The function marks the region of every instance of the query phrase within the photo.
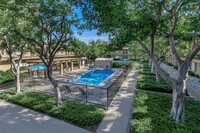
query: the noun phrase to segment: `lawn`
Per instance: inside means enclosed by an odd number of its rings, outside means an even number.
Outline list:
[[[61,105],[58,107],[54,105],[54,97],[52,96],[36,92],[31,91],[23,92],[20,94],[16,96],[12,95],[14,94],[14,89],[10,89],[0,93],[0,99],[3,99],[16,104],[29,108],[34,110],[57,118],[65,121],[68,122],[81,126],[81,127],[90,126],[100,123],[103,118],[104,114],[104,110],[103,109],[88,105],[83,104],[77,101],[66,101]]]
[[[131,128],[133,133],[200,133],[200,128],[199,124],[200,120],[200,102],[189,99],[186,100],[186,121],[183,123],[178,123],[178,124],[171,120],[169,116],[170,115],[171,103],[172,99],[170,98],[172,97],[165,94],[161,94],[145,92],[136,92],[136,94],[132,115],[133,117],[131,121]]]

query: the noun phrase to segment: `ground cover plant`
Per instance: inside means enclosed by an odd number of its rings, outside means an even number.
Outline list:
[[[160,82],[158,84],[156,81],[156,77],[154,73],[151,73],[150,68],[151,67],[149,67],[147,62],[139,62],[140,65],[139,66],[138,78],[136,79],[138,80],[137,85],[137,89],[147,90],[160,92],[171,93],[172,91],[172,90],[169,84],[162,78],[160,78]]]
[[[15,77],[14,79],[14,76],[10,70],[7,71],[3,72],[5,71],[0,71],[0,84],[6,83],[12,81],[14,81]]]
[[[171,96],[164,94],[153,93],[147,92],[141,92],[137,91],[136,94],[135,101],[132,113],[133,119],[132,117],[131,124],[131,131],[134,133],[186,133],[199,133],[200,131],[199,120],[200,122],[200,103],[199,101],[195,101],[192,99],[186,99],[186,119],[184,123],[177,123],[173,121],[170,119],[169,114],[171,107]]]
[[[126,67],[130,66],[131,62],[129,61],[113,61],[113,63],[112,67],[115,68],[121,68],[122,66],[126,66]]]
[[[10,89],[0,93],[0,99],[3,99],[16,104],[38,111],[57,118],[66,121],[83,127],[88,126],[94,125],[100,123],[104,115],[104,110],[100,108],[88,105],[83,104],[77,101],[64,101],[63,104],[57,107],[54,103],[54,97],[52,96],[36,92],[31,91],[23,92],[18,95],[14,95],[14,89]]]

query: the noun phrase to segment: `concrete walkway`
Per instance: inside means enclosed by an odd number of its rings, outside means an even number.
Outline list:
[[[132,69],[128,75],[126,79],[122,85],[119,91],[111,103],[107,111],[106,112],[105,116],[102,121],[97,130],[96,133],[130,133],[130,120],[132,116],[131,113],[133,105],[133,98],[135,87],[136,82],[137,70],[133,69]]]
[[[17,105],[7,102],[3,100],[0,100],[0,133],[91,133],[91,132],[75,126],[45,115]]]

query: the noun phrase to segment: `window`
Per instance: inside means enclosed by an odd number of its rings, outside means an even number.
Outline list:
[[[128,54],[128,50],[123,50],[123,54]]]
[[[197,63],[193,62],[191,64],[191,70],[193,71],[197,71]]]

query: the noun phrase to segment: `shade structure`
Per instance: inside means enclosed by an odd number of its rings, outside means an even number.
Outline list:
[[[28,69],[33,70],[41,70],[46,68],[46,66],[42,65],[36,65],[28,67]]]

